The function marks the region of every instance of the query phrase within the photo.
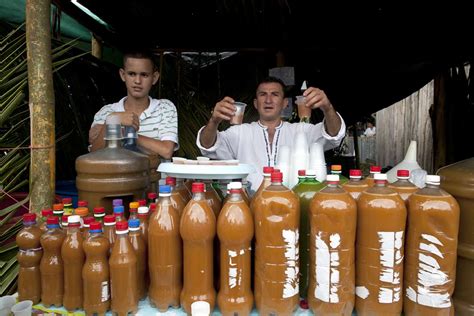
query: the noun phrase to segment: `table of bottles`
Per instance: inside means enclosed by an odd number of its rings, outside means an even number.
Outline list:
[[[155,308],[151,306],[150,302],[147,297],[146,299],[139,301],[138,311],[137,316],[154,315],[172,316],[176,316],[187,315],[182,308],[169,308],[168,311],[161,313]],[[63,308],[47,308],[41,304],[37,304],[32,307],[39,312],[45,312],[58,314],[65,315],[71,315],[75,316],[84,315],[86,314],[82,311],[77,311],[73,313],[67,311]],[[294,315],[313,315],[310,309],[302,309],[299,307],[294,313]],[[217,316],[221,314],[217,306],[211,314],[213,316]],[[259,315],[258,311],[254,308],[250,315],[253,316]],[[106,315],[113,315],[110,310]]]

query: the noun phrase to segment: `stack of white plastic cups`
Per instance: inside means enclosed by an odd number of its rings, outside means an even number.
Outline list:
[[[283,180],[282,184],[287,187],[288,187],[289,183],[289,177],[291,165],[291,158],[290,153],[291,151],[289,146],[281,146],[278,150],[277,163],[275,167],[276,168],[280,169],[280,173],[281,171],[283,175]]]
[[[308,169],[309,160],[308,143],[306,135],[304,132],[297,132],[296,137],[292,152],[291,153],[291,166],[288,185],[292,189],[298,182],[298,170],[304,170]]]
[[[322,139],[312,144],[310,150],[309,169],[314,169],[316,174],[316,178],[319,182],[323,182],[326,180],[327,172],[326,164],[325,160],[324,151],[324,147],[325,139]]]

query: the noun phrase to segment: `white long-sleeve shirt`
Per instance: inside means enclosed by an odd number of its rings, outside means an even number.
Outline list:
[[[263,179],[263,166],[274,166],[277,164],[278,150],[281,146],[288,146],[292,147],[297,133],[301,131],[305,132],[308,140],[308,144],[312,144],[322,137],[326,139],[324,150],[327,150],[338,146],[345,135],[346,127],[341,116],[341,128],[336,136],[330,136],[324,128],[324,121],[315,125],[306,123],[293,123],[283,122],[276,128],[272,144],[269,143],[268,128],[259,122],[231,126],[227,130],[218,132],[215,144],[209,148],[205,148],[201,145],[200,138],[201,133],[204,127],[199,130],[196,141],[198,147],[203,155],[212,159],[228,160],[229,159],[238,159],[240,163],[250,164],[256,167],[256,172],[248,175],[247,179],[251,184],[251,190],[256,191],[260,185]]]

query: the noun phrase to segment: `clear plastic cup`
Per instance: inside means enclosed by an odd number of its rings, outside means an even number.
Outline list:
[[[33,301],[29,300],[25,300],[19,302],[13,306],[12,305],[11,312],[16,316],[28,316],[32,315],[32,309]]]
[[[306,118],[310,118],[311,116],[311,108],[306,106],[306,97],[305,97],[301,95],[300,96],[296,96],[296,100],[295,103],[297,104],[298,108],[298,117],[301,119]]]
[[[242,124],[243,120],[244,113],[246,108],[247,104],[242,102],[234,102],[234,104],[236,107],[236,111],[233,117],[231,118],[230,123],[232,125],[238,125]]]
[[[0,297],[0,316],[6,316],[10,315],[11,310],[12,306],[14,306],[16,302],[16,300],[15,296],[11,295],[7,295],[7,296]]]

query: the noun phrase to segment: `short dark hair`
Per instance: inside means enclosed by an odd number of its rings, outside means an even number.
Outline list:
[[[125,63],[128,58],[130,58],[147,59],[151,61],[153,66],[153,71],[158,70],[157,65],[155,60],[155,56],[151,51],[147,50],[130,50],[123,53],[123,68],[125,65]]]
[[[261,84],[268,83],[277,83],[281,85],[284,95],[285,99],[287,95],[287,87],[283,81],[279,78],[273,76],[269,76],[265,78],[259,81],[259,82],[257,85],[257,89]]]

